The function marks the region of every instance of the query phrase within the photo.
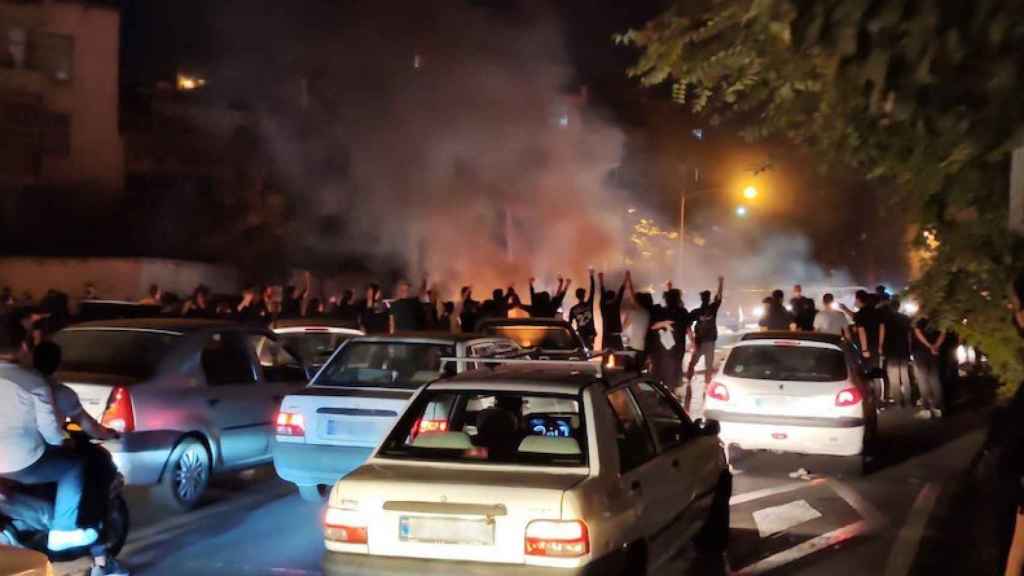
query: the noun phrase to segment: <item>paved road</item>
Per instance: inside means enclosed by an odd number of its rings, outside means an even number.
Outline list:
[[[828,459],[760,453],[738,461],[734,488],[732,530],[728,561],[731,572],[740,574],[807,575],[837,576],[871,574],[890,576],[933,573],[945,563],[944,555],[955,556],[958,549],[943,542],[951,521],[949,507],[954,505],[960,474],[981,442],[985,411],[972,408],[942,422],[913,421],[909,412],[888,411],[881,418],[885,449],[881,469],[866,478],[837,474]],[[252,575],[295,576],[319,574],[322,549],[320,525],[321,507],[303,502],[267,468],[219,482],[208,503],[195,512],[170,518],[149,506],[143,492],[129,494],[136,526],[121,559],[139,575]],[[692,568],[683,568],[692,558],[686,554],[677,564],[665,569],[666,574],[723,574],[722,564],[700,558]],[[79,574],[83,564],[57,566],[59,574]],[[802,467],[811,474],[798,478],[789,475]]]

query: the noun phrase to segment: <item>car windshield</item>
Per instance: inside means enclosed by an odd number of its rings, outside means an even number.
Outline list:
[[[733,348],[724,369],[724,374],[734,378],[788,381],[828,382],[845,380],[848,376],[844,353],[839,350],[814,346],[786,345],[750,345]]]
[[[486,331],[491,334],[503,336],[512,340],[524,348],[538,348],[552,350],[560,350],[575,349],[581,346],[568,328],[561,326],[515,325],[489,326]]]
[[[579,396],[508,392],[426,390],[408,409],[382,447],[378,456],[391,459],[442,462],[491,463],[541,466],[585,466],[587,462],[587,434]]]
[[[307,365],[323,365],[338,347],[353,335],[347,334],[324,332],[298,332],[296,333],[286,333],[278,335],[278,340],[288,349],[293,352]]]
[[[76,372],[91,372],[127,376],[143,379],[151,377],[155,372],[159,364],[179,339],[180,335],[157,332],[126,330],[70,330],[60,332],[54,336],[54,340],[62,349],[61,370]]]
[[[349,341],[323,370],[311,386],[342,387],[364,387],[417,388],[439,377],[442,367],[442,358],[455,356],[454,346],[430,343]]]

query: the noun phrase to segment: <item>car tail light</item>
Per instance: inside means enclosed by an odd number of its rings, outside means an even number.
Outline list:
[[[368,528],[364,525],[358,525],[352,511],[329,507],[325,516],[325,537],[330,540],[350,544],[368,544]]]
[[[111,393],[108,403],[100,422],[105,426],[113,429],[120,433],[126,433],[134,431],[135,423],[133,406],[130,393],[126,388],[120,387],[115,387]]]
[[[862,395],[859,389],[855,387],[852,387],[841,390],[837,395],[834,403],[838,407],[846,407],[859,404],[863,399]]]
[[[551,521],[544,520],[531,522],[526,526],[525,539],[525,555],[530,556],[573,558],[587,555],[590,551],[589,532],[586,524],[581,521]]]
[[[718,382],[713,382],[707,392],[708,396],[719,401],[725,402],[729,402],[730,398],[729,392],[726,386]]]
[[[304,416],[300,413],[294,413],[282,411],[278,413],[276,421],[276,434],[282,436],[291,436],[302,437],[305,435],[304,424]]]

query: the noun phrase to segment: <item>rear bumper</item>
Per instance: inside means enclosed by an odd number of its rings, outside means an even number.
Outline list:
[[[719,421],[721,426],[720,438],[725,445],[735,445],[747,450],[773,450],[815,455],[856,456],[862,454],[864,445],[865,425],[863,418],[821,418],[765,416],[708,410],[704,417]]]
[[[124,435],[120,440],[104,442],[103,446],[109,451],[115,464],[129,485],[150,485],[158,483],[168,459],[180,434],[176,432],[138,432]]]
[[[346,554],[328,551],[323,558],[323,571],[326,576],[420,576],[430,574],[450,576],[566,576],[612,574],[620,573],[624,567],[625,555],[620,555],[582,567],[570,568],[556,568],[527,565],[520,565],[474,562],[462,562]],[[622,566],[613,566],[617,561]]]
[[[333,486],[339,479],[364,463],[373,452],[373,448],[344,446],[316,445],[286,442],[279,442],[274,440],[272,450],[274,467],[280,478],[300,486],[315,486],[320,485]]]

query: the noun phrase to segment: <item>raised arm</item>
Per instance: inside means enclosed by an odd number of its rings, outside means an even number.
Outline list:
[[[718,284],[717,291],[715,297],[715,301],[721,302],[723,294],[724,288],[724,277],[719,275],[718,280]]]
[[[598,284],[600,291],[600,296],[599,301],[602,306],[606,304],[607,300],[605,294],[604,273],[599,271],[598,276]]]
[[[625,277],[623,285],[624,289],[626,290],[630,300],[634,305],[637,302],[635,288],[632,281],[631,273],[628,269],[625,274]]]
[[[535,300],[535,278],[531,277],[529,280],[529,284],[530,298],[531,305],[533,305]]]
[[[590,271],[590,285],[589,294],[588,298],[586,302],[588,306],[592,307],[594,301],[595,291],[595,283],[594,272],[592,268]]]

